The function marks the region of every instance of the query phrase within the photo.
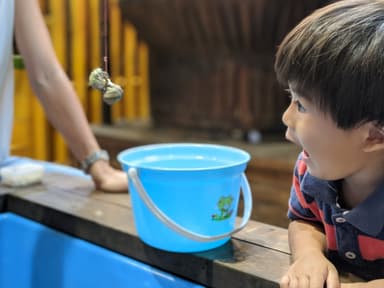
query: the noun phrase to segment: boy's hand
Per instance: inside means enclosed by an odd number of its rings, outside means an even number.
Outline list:
[[[326,257],[319,251],[314,250],[313,252],[306,254],[296,259],[296,260],[290,267],[286,274],[282,278],[280,284],[280,288],[321,288],[325,287],[325,283],[327,288],[340,288],[339,278],[338,273],[334,265],[326,259]]]

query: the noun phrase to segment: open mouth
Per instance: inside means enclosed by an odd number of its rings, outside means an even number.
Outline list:
[[[310,157],[310,156],[306,150],[303,150],[303,158],[305,159],[309,159]]]

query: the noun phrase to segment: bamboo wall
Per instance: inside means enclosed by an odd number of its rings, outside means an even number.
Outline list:
[[[90,89],[87,84],[88,74],[95,68],[103,65],[103,13],[102,0],[40,0],[58,58],[72,80],[90,122],[97,124],[104,122],[114,124],[123,122],[152,121],[156,126],[202,128],[227,130],[236,129],[278,130],[282,128],[281,115],[289,101],[276,81],[273,66],[274,55],[278,44],[289,30],[311,11],[326,4],[327,0],[179,0],[109,0],[108,23],[109,30],[108,49],[111,79],[125,89],[123,100],[109,108],[103,105],[100,92]],[[69,154],[62,138],[49,127],[36,101],[32,99],[24,70],[16,70],[16,122],[12,149],[13,153],[60,162],[67,162]],[[27,130],[23,125],[30,125]],[[151,81],[149,92],[149,77]]]
[[[125,92],[122,100],[113,105],[110,109],[103,104],[101,93],[88,87],[88,75],[95,67],[103,67],[103,58],[105,52],[103,28],[104,24],[104,4],[102,0],[40,0],[41,7],[48,25],[55,51],[60,62],[71,79],[88,118],[90,123],[99,124],[107,121],[113,124],[123,122],[150,121],[150,113],[148,69],[148,46],[137,37],[137,33],[134,26],[127,21],[123,21],[120,8],[117,0],[108,0],[108,27],[107,50],[109,58],[109,70],[112,81],[122,86]],[[29,86],[26,73],[22,66],[18,65],[15,74],[15,123],[11,149],[13,154],[22,155],[44,160],[49,160],[67,164],[69,160],[68,150],[61,136],[50,127],[46,120],[40,107]]]
[[[157,0],[143,0],[139,1],[121,0],[123,16],[134,24],[141,36],[149,43],[151,54],[151,90],[153,123],[163,126],[200,128],[229,130],[238,128],[243,130],[254,129],[269,131],[282,129],[281,115],[289,101],[276,81],[273,65],[276,48],[288,31],[311,11],[330,2],[325,0]]]
[[[15,66],[15,79],[16,83],[15,88],[15,111],[13,137],[11,145],[11,153],[16,155],[33,157],[44,160],[49,158],[49,151],[47,143],[47,122],[40,105],[36,97],[34,97],[29,86],[28,79],[21,58],[15,56],[14,60]]]

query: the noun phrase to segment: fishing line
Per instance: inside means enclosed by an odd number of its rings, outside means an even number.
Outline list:
[[[101,91],[102,93],[103,99],[107,104],[111,105],[121,99],[123,95],[124,91],[120,86],[116,84],[111,81],[108,72],[109,68],[108,64],[109,60],[108,55],[108,14],[109,10],[108,3],[109,0],[103,0],[103,30],[102,41],[104,48],[103,63],[104,61],[104,70],[100,67],[95,69],[90,73],[89,78],[89,85],[93,88]]]

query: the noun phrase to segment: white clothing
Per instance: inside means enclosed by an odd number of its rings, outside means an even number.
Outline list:
[[[24,164],[30,162],[38,163],[44,165],[45,171],[87,177],[90,179],[90,176],[84,174],[84,172],[78,169],[57,164],[29,159],[30,158],[14,157],[10,157],[10,146],[13,127],[14,93],[14,84],[13,41],[15,5],[14,0],[0,0],[0,167]]]
[[[10,146],[13,123],[13,108],[14,86],[13,57],[13,47],[14,13],[14,0],[0,0],[0,163],[4,161],[10,155]]]

